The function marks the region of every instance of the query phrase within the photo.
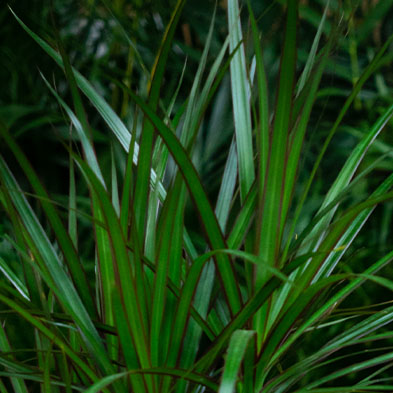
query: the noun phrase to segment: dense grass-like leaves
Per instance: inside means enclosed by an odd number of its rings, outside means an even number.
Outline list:
[[[179,393],[195,392],[248,393],[391,391],[392,337],[393,310],[390,299],[393,284],[389,277],[393,252],[389,242],[393,193],[390,136],[382,133],[392,125],[391,85],[379,71],[391,61],[392,36],[364,53],[359,50],[372,30],[375,42],[387,36],[378,21],[391,7],[391,2],[378,3],[357,25],[354,19],[363,12],[345,5],[342,9],[334,2],[317,1],[312,6],[295,0],[259,4],[229,0],[189,21],[190,5],[184,0],[177,0],[172,11],[158,7],[151,20],[162,36],[156,40],[156,54],[142,44],[149,18],[137,1],[128,25],[129,9],[121,2],[103,2],[103,9],[92,1],[86,9],[97,10],[91,25],[97,35],[101,28],[94,18],[109,17],[107,26],[119,28],[116,45],[105,45],[91,58],[93,66],[78,62],[79,50],[68,46],[66,29],[48,31],[44,40],[11,11],[21,32],[64,72],[52,82],[45,67],[37,83],[46,90],[52,113],[31,124],[22,123],[35,109],[0,110],[0,136],[3,143],[0,158],[0,316],[0,392]],[[60,150],[56,161],[67,175],[56,189],[46,175],[22,137],[51,118]],[[336,63],[338,80],[330,79]]]

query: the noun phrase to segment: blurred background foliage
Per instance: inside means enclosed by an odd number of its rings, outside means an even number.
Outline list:
[[[53,42],[53,25],[50,14],[52,8],[61,37],[72,63],[112,105],[124,120],[128,118],[131,107],[127,98],[113,80],[117,79],[141,93],[153,63],[164,30],[174,5],[175,1],[128,1],[124,0],[38,1],[12,0],[7,3],[36,33]],[[59,107],[39,75],[39,71],[54,81],[62,97],[67,97],[69,90],[63,74],[20,27],[9,12],[6,1],[0,4],[0,39],[1,69],[0,116],[15,132],[20,142],[29,146],[30,154],[36,154],[37,165],[42,165],[42,175],[53,177],[61,163],[62,147],[53,141],[60,137],[65,139],[68,134],[67,126],[59,115]],[[335,116],[362,70],[393,30],[393,2],[389,0],[332,0],[330,13],[338,12],[345,19],[346,33],[335,49],[322,84],[323,88],[312,115],[315,129],[309,131],[310,143],[318,147],[318,139],[323,138],[323,131]],[[189,91],[204,44],[215,3],[211,0],[187,1],[166,72],[162,97],[162,107],[166,109],[185,68],[177,102],[183,102],[181,94]],[[363,128],[367,128],[378,116],[387,103],[392,101],[393,74],[390,61],[369,81],[347,117],[346,126],[331,145],[331,164],[340,164],[347,151],[353,146]],[[254,1],[252,3],[263,37],[264,53],[270,88],[275,88],[281,50],[283,26],[282,1]],[[325,0],[303,1],[300,8],[298,70],[302,70],[324,8]],[[228,95],[224,83],[216,98],[216,113],[209,113],[216,140],[226,144],[231,134],[231,118]],[[209,62],[213,61],[226,36],[227,28],[226,23],[225,0],[219,3]],[[108,136],[93,109],[87,107],[90,121],[95,132],[95,141],[105,143]],[[209,171],[220,170],[205,154],[201,161],[208,165],[206,177]],[[209,141],[207,124],[202,130],[201,145]],[[49,150],[60,154],[40,154],[44,138]],[[243,26],[247,32],[247,12],[243,12]],[[390,145],[392,140],[385,131],[383,139]],[[328,22],[323,30],[326,37],[331,30]],[[41,160],[54,160],[53,165],[47,165]],[[328,181],[330,171],[321,177]],[[51,181],[51,187],[62,187]],[[213,157],[221,157],[211,150]],[[311,155],[315,149],[307,149]]]
[[[175,0],[58,0],[48,1],[26,0],[9,0],[8,4],[27,25],[50,42],[54,42],[51,12],[73,66],[83,74],[107,100],[131,130],[133,118],[133,107],[114,80],[119,80],[142,95],[146,95],[146,83],[163,33],[175,4]],[[58,203],[66,205],[68,188],[68,153],[60,141],[69,141],[69,123],[40,76],[40,71],[56,85],[61,97],[71,103],[69,87],[60,69],[26,34],[10,13],[6,1],[1,1],[0,9],[0,117],[7,125],[31,161],[51,195]],[[338,13],[344,20],[345,32],[332,53],[312,115],[303,158],[303,170],[299,175],[299,184],[306,180],[324,139],[351,89],[362,71],[393,31],[393,0],[331,0],[329,13]],[[385,63],[368,82],[347,115],[344,124],[333,140],[312,187],[313,197],[305,208],[303,222],[308,223],[349,152],[357,143],[364,130],[368,130],[382,112],[393,100],[393,47]],[[189,0],[184,8],[172,52],[169,58],[161,98],[161,111],[168,107],[181,80],[176,106],[182,103],[190,90],[205,41],[215,4],[212,0]],[[229,79],[224,79],[202,124],[194,159],[206,187],[213,200],[216,196],[227,152],[233,133]],[[343,270],[361,270],[369,255],[382,254],[393,245],[393,203],[389,202],[377,208],[353,246]],[[282,45],[284,20],[282,12],[284,1],[253,0],[252,5],[261,31],[269,88],[275,90]],[[393,124],[391,120],[361,165],[360,172],[375,163],[377,170],[351,190],[350,201],[359,200],[393,171]],[[324,0],[302,0],[300,9],[298,69],[301,73],[326,4]],[[105,175],[110,177],[110,150],[106,147],[112,141],[115,155],[119,147],[96,112],[85,99],[84,104],[92,127],[95,145]],[[369,282],[342,306],[351,307],[389,301],[392,294]],[[220,0],[208,63],[212,64],[227,35],[226,3]],[[88,260],[93,254],[93,242],[89,220],[79,230],[86,235],[86,246],[80,248]],[[81,180],[78,184],[79,208],[83,209],[85,186]],[[245,37],[250,36],[247,12],[242,12]],[[322,34],[327,37],[334,19],[330,18]],[[1,235],[7,234],[7,221],[1,220]],[[2,241],[0,255],[10,252]],[[381,152],[387,153],[383,160],[374,162]],[[393,276],[393,269],[389,266],[384,274]],[[252,49],[252,40],[246,40],[246,48]],[[3,151],[7,161],[12,163],[12,157]],[[125,166],[119,154],[118,168]],[[24,189],[29,189],[21,177],[20,181]],[[198,236],[199,227],[195,227],[194,237]],[[191,210],[187,221],[192,222]],[[19,170],[15,164],[14,174]],[[310,341],[307,348],[313,348]]]

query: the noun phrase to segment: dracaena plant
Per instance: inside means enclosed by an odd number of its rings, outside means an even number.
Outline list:
[[[300,73],[297,60],[299,5],[297,0],[283,1],[283,32],[279,74],[273,83],[261,49],[266,45],[249,2],[241,10],[237,0],[227,0],[227,36],[212,63],[207,67],[215,25],[214,14],[189,94],[182,91],[182,80],[169,103],[162,101],[165,72],[185,0],[178,1],[165,31],[152,70],[138,91],[119,80],[111,80],[123,92],[129,115],[125,123],[87,79],[73,67],[55,28],[53,45],[46,42],[14,14],[21,27],[65,73],[71,94],[69,103],[43,74],[42,79],[58,104],[72,132],[71,142],[63,144],[69,158],[69,191],[67,208],[50,196],[7,125],[0,125],[6,156],[17,162],[31,190],[23,190],[13,168],[0,156],[0,203],[8,218],[3,239],[13,251],[0,258],[1,271],[0,298],[5,322],[0,325],[0,392],[161,392],[350,392],[392,390],[388,372],[393,363],[393,348],[378,346],[375,342],[391,339],[392,305],[344,310],[339,309],[342,302],[365,283],[371,281],[391,291],[393,282],[376,274],[393,259],[391,249],[378,257],[370,254],[363,270],[355,272],[341,268],[340,262],[350,262],[348,252],[375,207],[392,197],[393,174],[388,176],[359,200],[349,198],[355,187],[365,181],[377,163],[358,169],[371,145],[390,120],[393,106],[385,107],[373,125],[363,130],[356,146],[348,154],[315,210],[308,212],[316,177],[329,145],[366,82],[388,59],[389,38],[364,66],[322,140],[305,181],[301,175],[313,108],[315,112],[325,71],[329,69],[332,49],[349,47],[345,38],[350,18],[327,4]],[[225,155],[225,163],[216,198],[199,176],[206,154],[213,155],[218,122],[226,117],[220,111],[230,89],[232,138]],[[109,172],[104,173],[102,160],[95,150],[91,126],[84,106],[89,102],[115,139],[107,145],[111,156]],[[31,348],[17,348],[8,314],[25,322],[15,336],[30,334]],[[94,240],[94,252],[84,251],[78,228],[87,225]],[[210,130],[203,150],[199,134],[204,127]],[[85,273],[87,262],[94,266],[94,275]],[[248,20],[248,34],[244,35],[244,20]]]

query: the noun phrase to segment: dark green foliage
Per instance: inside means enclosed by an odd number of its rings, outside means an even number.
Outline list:
[[[221,2],[86,0],[79,2],[53,1],[45,5],[23,1],[0,5],[1,30],[0,95],[0,318],[0,392],[135,392],[140,393],[191,392],[366,392],[393,391],[392,310],[391,304],[393,183],[391,158],[392,100],[392,1],[225,1]]]

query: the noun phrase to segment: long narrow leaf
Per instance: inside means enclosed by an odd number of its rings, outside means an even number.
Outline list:
[[[239,6],[237,0],[228,0],[228,25],[230,45],[231,52],[241,43],[231,62],[230,67],[234,118],[239,168],[239,181],[241,197],[244,200],[255,178],[253,158],[251,118],[251,113],[249,99],[248,95],[249,83],[247,75],[244,47],[241,27]]]

